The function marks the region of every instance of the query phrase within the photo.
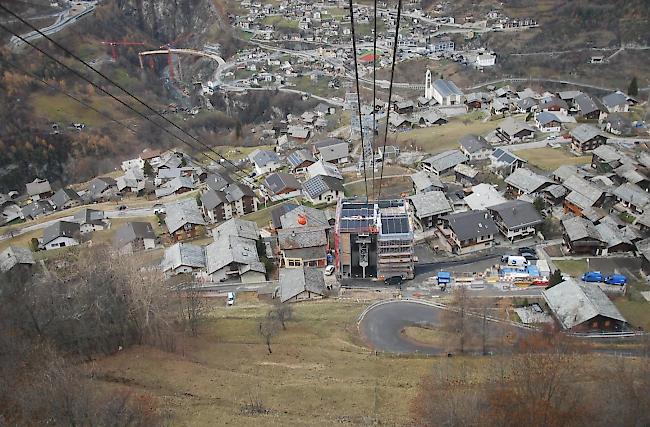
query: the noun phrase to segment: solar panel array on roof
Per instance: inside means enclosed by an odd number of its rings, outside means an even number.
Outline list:
[[[313,196],[317,196],[324,193],[329,189],[323,180],[316,177],[316,179],[311,179],[304,182],[303,185],[309,194]]]
[[[374,221],[370,219],[360,219],[362,220],[354,219],[340,219],[340,231],[353,231],[361,229],[366,229],[372,225]]]
[[[369,205],[362,204],[358,204],[353,206],[346,205],[341,211],[341,218],[360,217],[370,217],[374,216],[374,208],[368,207]]]
[[[381,221],[382,223],[382,227],[381,234],[404,234],[410,231],[408,218],[404,216],[398,217],[382,217]]]

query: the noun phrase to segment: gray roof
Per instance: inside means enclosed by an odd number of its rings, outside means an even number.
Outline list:
[[[282,210],[278,220],[280,227],[275,227],[285,229],[307,227],[315,226],[329,228],[328,216],[325,211],[301,205],[299,206],[289,204]],[[306,225],[300,225],[298,221],[301,216],[307,220]]]
[[[278,238],[280,249],[297,249],[310,247],[327,246],[327,237],[323,226],[312,225],[299,228],[290,228],[278,230]]]
[[[524,168],[518,168],[504,180],[506,183],[522,191],[526,194],[534,193],[544,186],[551,183],[551,180],[528,169]]]
[[[84,208],[74,214],[74,221],[82,225],[88,223],[94,223],[101,222],[105,219],[105,215],[103,211],[92,209]]]
[[[314,147],[317,151],[321,148],[331,145],[334,145],[339,144],[345,142],[344,140],[337,138],[326,138],[324,139],[319,141],[315,143],[314,142]]]
[[[48,180],[43,180],[36,177],[33,182],[26,184],[26,188],[28,196],[33,196],[45,193],[52,191],[50,184]]]
[[[307,171],[308,175],[312,177],[319,175],[330,176],[339,179],[343,179],[343,176],[341,172],[335,164],[325,161],[321,159],[309,166],[308,165]]]
[[[260,167],[263,167],[270,163],[278,163],[280,160],[279,156],[273,151],[267,150],[262,150],[258,149],[249,154],[250,161]]]
[[[511,165],[517,162],[527,163],[527,161],[517,156],[511,152],[504,148],[498,147],[500,148],[495,149],[491,156],[494,160],[494,161],[498,163],[502,163],[507,165]]]
[[[586,239],[604,241],[601,235],[591,221],[581,217],[571,217],[562,221],[563,227],[568,237],[571,242]]]
[[[603,191],[593,184],[578,176],[572,175],[565,180],[562,185],[572,192],[566,197],[569,202],[573,203],[582,208],[591,207],[602,197]]]
[[[260,237],[260,232],[256,222],[245,220],[238,218],[233,218],[222,223],[212,231],[215,241],[224,236],[236,236],[252,240],[258,240]]]
[[[166,214],[165,221],[169,233],[173,233],[182,227],[186,224],[205,225],[205,222],[195,199],[191,198],[164,205]]]
[[[117,183],[113,178],[107,177],[99,177],[94,179],[90,182],[89,189],[88,188],[89,193],[93,195],[97,195],[102,193],[111,187],[116,187]]]
[[[622,105],[627,103],[627,96],[620,92],[614,92],[603,97],[602,100],[603,104],[608,108],[612,108],[616,106]]]
[[[434,89],[444,97],[453,96],[462,96],[463,93],[457,86],[453,81],[437,79],[433,83]]]
[[[559,119],[558,119],[556,115],[550,112],[543,111],[543,112],[538,113],[535,118],[538,123],[543,126],[549,124],[553,122],[561,123]]]
[[[645,191],[638,186],[634,184],[630,183],[624,183],[614,190],[613,193],[617,198],[623,201],[631,204],[637,207],[642,208],[646,207],[650,201],[650,195]]]
[[[228,202],[234,202],[240,200],[245,197],[255,197],[255,194],[249,186],[236,182],[230,184],[223,190],[226,196]]]
[[[552,98],[547,98],[542,100],[542,102],[540,102],[540,109],[548,109],[552,107],[558,107],[564,109],[568,109],[568,104],[563,100],[557,97],[550,97]]]
[[[340,159],[349,156],[349,146],[347,142],[343,142],[341,143],[317,148],[321,159],[325,161],[332,161]]]
[[[616,307],[596,284],[578,282],[572,279],[568,279],[549,289],[543,291],[543,295],[547,303],[565,329],[570,329],[587,321],[599,315],[626,323],[626,320]]]
[[[510,136],[514,136],[519,133],[523,131],[527,131],[534,134],[534,128],[529,125],[521,120],[517,120],[511,117],[508,117],[503,121],[499,127],[504,133]]]
[[[532,98],[528,97],[528,98],[521,99],[515,102],[520,109],[524,110],[528,110],[532,108],[537,105],[538,105],[538,101]]]
[[[636,248],[647,261],[650,261],[650,238],[646,238],[646,239],[636,242]]]
[[[484,236],[493,235],[497,233],[498,229],[493,219],[487,211],[466,211],[445,216],[444,219],[449,222],[449,226],[460,241],[474,239]]]
[[[113,239],[113,243],[116,248],[121,248],[128,244],[133,242],[138,239],[155,239],[156,237],[152,224],[148,222],[128,222],[117,230]]]
[[[565,197],[568,192],[568,190],[563,186],[559,184],[555,184],[546,188],[544,191],[549,193],[549,194],[555,198]]]
[[[467,152],[471,153],[475,153],[483,150],[487,150],[491,149],[491,146],[484,137],[471,134],[469,134],[462,137],[459,141],[459,145],[464,148]]]
[[[217,173],[209,175],[206,179],[206,183],[209,188],[213,190],[218,191],[223,190],[226,186],[232,182],[232,180],[228,175],[215,174]]]
[[[615,161],[620,160],[622,156],[617,150],[608,145],[602,145],[593,150],[593,155],[598,157],[603,161],[608,163]]]
[[[466,156],[461,151],[457,150],[449,150],[430,157],[424,160],[423,159],[423,163],[429,164],[433,170],[441,172],[451,169],[457,165],[465,162],[468,160]]]
[[[635,169],[634,165],[630,164],[624,164],[614,170],[617,175],[623,178],[628,182],[633,184],[637,184],[644,181],[649,180],[646,176]]]
[[[163,269],[165,271],[172,270],[182,266],[186,266],[194,268],[201,269],[206,266],[206,255],[202,246],[186,243],[177,243],[166,249],[162,263]]]
[[[417,192],[421,192],[432,187],[443,189],[444,185],[438,176],[430,174],[425,171],[420,171],[410,176],[412,180]]]
[[[581,124],[571,131],[570,134],[577,140],[582,143],[586,142],[592,139],[597,136],[604,136],[602,132],[597,128],[591,125],[587,124]]]
[[[182,176],[174,178],[163,186],[155,190],[156,197],[162,197],[167,196],[173,194],[182,189],[186,189],[191,190],[195,189],[195,185],[193,179],[189,177]]]
[[[43,232],[42,244],[45,245],[60,237],[67,237],[77,239],[80,231],[80,226],[78,223],[65,221],[59,221],[45,228]]]
[[[330,176],[318,175],[309,179],[302,184],[303,191],[311,198],[315,198],[329,191],[337,191],[344,192],[343,181],[341,180]]]
[[[54,209],[48,200],[39,200],[34,202],[33,202],[24,207],[21,211],[23,216],[36,218],[38,216],[53,212]]]
[[[280,270],[279,280],[281,291],[281,302],[284,302],[296,296],[305,291],[323,295],[325,288],[325,282],[323,274],[319,269],[313,268],[284,268]]]
[[[410,196],[409,199],[415,210],[415,216],[421,219],[426,217],[448,213],[453,211],[452,207],[442,191],[433,191],[429,192]]]
[[[606,242],[609,248],[616,246],[620,244],[632,244],[628,234],[623,230],[619,229],[619,228],[608,223],[603,222],[595,226],[603,241]]]
[[[306,149],[300,149],[293,152],[287,156],[287,160],[292,167],[295,168],[306,162],[314,163],[316,160],[310,151]]]
[[[16,265],[21,264],[25,264],[30,265],[35,264],[32,252],[27,248],[15,246],[10,246],[0,253],[0,271],[5,272],[10,270]]]
[[[225,193],[221,191],[216,191],[212,189],[208,188],[208,190],[201,194],[201,199],[202,205],[208,210],[212,210],[218,206],[224,203],[228,203]]]
[[[514,200],[497,205],[492,206],[488,208],[491,212],[496,212],[508,229],[514,229],[522,227],[536,226],[543,223],[543,219],[532,203],[519,200]]]
[[[56,192],[50,199],[51,203],[58,208],[63,207],[67,203],[74,200],[79,200],[81,199],[77,192],[71,189],[67,188],[62,188]]]
[[[479,171],[473,167],[469,165],[465,164],[459,164],[454,167],[454,172],[455,172],[466,177],[473,178],[475,178],[479,173]]]
[[[638,159],[639,163],[640,163],[647,168],[650,168],[650,153],[644,151],[639,154],[638,155]]]
[[[646,210],[643,214],[637,217],[637,224],[641,224],[647,227],[650,227],[650,210]]]
[[[282,172],[273,173],[265,177],[265,182],[267,186],[273,194],[279,194],[285,191],[293,191],[297,189],[301,189],[301,185],[299,181],[292,175]]]
[[[219,236],[215,237],[215,241],[205,248],[207,273],[211,274],[225,267],[233,264],[237,266],[240,275],[248,271],[256,271],[262,273],[266,272],[264,265],[260,260],[258,255],[256,241],[235,235],[220,234]]]
[[[596,104],[587,94],[582,94],[577,97],[574,100],[578,107],[582,116],[599,110]]]

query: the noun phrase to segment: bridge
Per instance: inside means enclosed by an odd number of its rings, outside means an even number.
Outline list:
[[[144,69],[143,57],[150,55],[161,55],[180,54],[198,56],[205,57],[213,60],[217,62],[221,66],[225,65],[224,59],[214,53],[203,51],[188,49],[168,48],[170,49],[163,49],[139,52],[140,67]]]

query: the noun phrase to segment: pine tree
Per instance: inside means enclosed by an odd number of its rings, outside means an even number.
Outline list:
[[[628,94],[631,96],[637,96],[638,94],[638,81],[636,76],[634,76],[631,81],[628,90]]]
[[[144,176],[149,178],[154,177],[155,173],[153,168],[149,162],[147,161],[149,160],[145,160],[144,162],[143,169]]]
[[[549,284],[546,289],[549,289],[563,281],[562,276],[561,270],[557,269],[555,270],[554,270],[549,279]]]

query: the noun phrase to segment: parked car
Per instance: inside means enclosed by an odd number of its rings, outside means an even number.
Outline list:
[[[333,265],[327,265],[324,272],[325,274],[325,275],[329,276],[333,274],[335,271],[335,266]]]
[[[522,256],[528,261],[538,260],[538,258],[536,254],[536,252],[524,252],[520,254]]]
[[[541,277],[543,278],[538,278],[533,281],[532,285],[535,286],[548,286],[549,284],[549,280],[545,277]]]
[[[401,286],[403,280],[402,276],[391,276],[393,277],[386,278],[385,281],[384,281],[386,285],[393,286]]]
[[[520,247],[522,248],[518,248],[518,252],[521,256],[522,255],[525,253],[535,253],[535,250],[531,248],[527,247]]]
[[[588,272],[583,274],[581,278],[582,278],[583,281],[588,282],[598,283],[603,282],[603,275],[598,271],[591,271],[593,272]]]
[[[228,292],[227,296],[227,300],[226,305],[229,306],[234,306],[235,296],[234,292]]]
[[[127,209],[127,206],[125,205],[120,205],[117,207],[118,211],[122,211]]]
[[[627,278],[625,275],[615,274],[614,275],[610,275],[605,278],[605,282],[606,284],[615,285],[625,285],[627,282]]]

